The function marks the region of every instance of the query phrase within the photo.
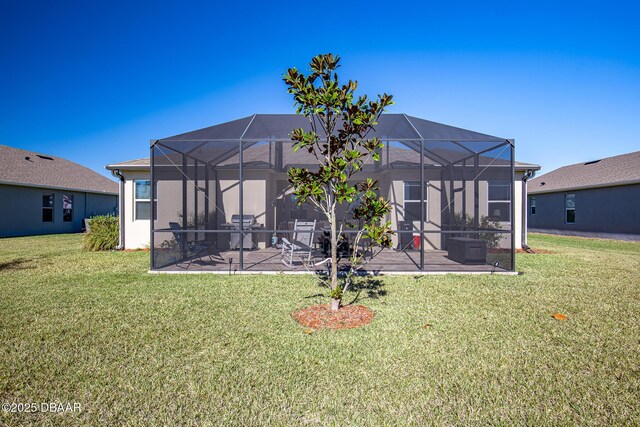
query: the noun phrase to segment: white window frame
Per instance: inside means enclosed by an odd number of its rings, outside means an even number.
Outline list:
[[[73,222],[74,214],[74,207],[73,209],[74,201],[74,196],[69,194],[63,194],[62,198],[63,198],[62,212],[62,216],[63,222]],[[71,219],[69,220],[65,220],[65,209],[64,205],[65,201],[65,197],[69,198],[71,203],[71,210],[70,208],[71,214]]]
[[[45,223],[54,223],[55,221],[55,193],[43,193],[41,199],[41,208],[43,211],[46,209],[51,211],[51,221],[45,221],[43,220],[40,222]],[[52,206],[43,206],[43,198],[47,196],[50,196],[52,199]]]
[[[571,193],[569,194],[565,194],[564,199],[565,208],[564,211],[564,223],[567,224],[575,224],[576,222],[576,210],[575,206],[576,204],[576,200],[575,193]],[[569,197],[573,197],[574,204],[574,208],[568,208],[567,205],[567,201]],[[574,213],[573,218],[574,218],[573,222],[569,222],[567,216],[569,211],[573,211]]]
[[[405,214],[405,221],[406,219],[406,211],[407,213],[406,204],[407,202],[418,203],[422,201],[419,199],[411,199],[407,198],[407,184],[411,185],[420,186],[420,180],[408,180],[403,182],[403,207]],[[428,192],[429,182],[424,180],[424,207],[423,205],[424,213],[424,222],[426,223],[429,221],[428,216]],[[417,222],[421,221],[418,218]]]
[[[536,211],[537,207],[536,206],[536,197],[534,196],[530,196],[530,214],[532,215],[536,215]]]
[[[147,199],[138,199],[136,189],[137,188],[136,183],[139,182],[148,182],[150,187],[151,183],[151,179],[137,179],[133,181],[133,210],[132,208],[133,214],[133,221],[150,221],[152,215],[151,196]],[[149,218],[138,218],[138,214],[137,209],[138,203],[149,203]]]
[[[511,185],[514,185],[509,181],[487,181],[487,217],[493,220],[490,207],[492,203],[506,203],[509,205],[508,210],[509,218],[506,220],[496,220],[497,222],[506,223],[511,222],[512,218],[512,201],[510,196],[505,200],[494,199],[490,199],[490,186],[495,185],[508,186],[509,190],[508,194],[511,195]]]

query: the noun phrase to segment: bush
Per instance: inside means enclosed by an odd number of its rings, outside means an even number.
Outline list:
[[[493,249],[499,247],[502,236],[500,234],[472,232],[475,230],[474,221],[474,217],[457,211],[454,215],[454,220],[459,229],[467,231],[467,233],[462,236],[472,238],[478,238],[484,240],[487,244],[487,249]],[[500,222],[492,220],[487,216],[481,214],[478,229],[482,230],[501,230],[502,228]]]
[[[85,250],[92,251],[98,251],[113,250],[118,246],[119,240],[119,222],[117,216],[109,215],[102,216],[96,216],[89,219],[90,225],[87,232],[84,237],[83,246]]]

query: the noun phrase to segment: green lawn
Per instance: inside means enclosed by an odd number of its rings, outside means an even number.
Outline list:
[[[640,424],[640,243],[532,235],[530,245],[555,253],[517,256],[518,276],[437,276],[384,278],[379,288],[361,293],[360,302],[377,312],[372,325],[353,330],[305,332],[289,315],[296,308],[327,301],[310,277],[284,276],[148,275],[148,254],[143,252],[84,253],[80,249],[81,235],[0,239],[0,402],[79,402],[83,411],[75,414],[28,414],[0,413],[0,425],[48,424],[91,425],[143,424],[236,425],[522,424],[539,425]],[[557,311],[570,317],[564,322],[550,318]]]

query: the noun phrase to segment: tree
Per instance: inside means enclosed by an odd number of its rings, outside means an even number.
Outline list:
[[[341,307],[343,293],[348,290],[353,276],[364,262],[363,255],[356,250],[360,241],[364,237],[380,249],[391,246],[391,224],[383,219],[391,210],[389,202],[377,194],[378,182],[370,178],[354,183],[354,175],[361,171],[365,163],[372,159],[378,162],[383,144],[377,137],[369,137],[384,109],[393,104],[392,96],[385,93],[372,101],[365,95],[356,97],[357,82],[351,80],[341,85],[338,79],[339,57],[330,53],[316,56],[310,62],[310,73],[306,76],[293,67],[288,70],[283,79],[294,99],[297,113],[306,116],[309,120],[311,130],[307,132],[301,128],[292,130],[293,151],[306,150],[316,158],[319,167],[314,171],[307,168],[291,168],[288,172],[288,178],[299,205],[309,203],[325,216],[330,226],[331,249],[329,281],[332,311]],[[350,267],[346,275],[339,277],[338,241],[343,237],[343,226],[359,228],[352,245],[353,251],[349,259]],[[336,208],[344,203],[353,207],[350,221],[341,222],[339,230]]]

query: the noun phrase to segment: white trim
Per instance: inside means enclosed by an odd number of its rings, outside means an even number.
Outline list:
[[[55,223],[56,216],[55,213],[55,199],[56,201],[55,193],[51,193],[45,192],[43,194],[42,192],[41,205],[42,213],[45,209],[50,210],[51,210],[51,221],[45,221],[41,219],[41,221],[39,222],[46,224],[51,223]],[[52,200],[51,206],[43,206],[42,204],[43,198],[49,196],[53,199]]]
[[[402,205],[404,213],[404,220],[407,221],[406,214],[406,207],[405,205],[407,201],[414,203],[420,203],[421,201],[420,199],[414,200],[416,199],[407,199],[406,188],[406,183],[420,183],[420,180],[403,180],[403,205]],[[424,180],[424,187],[425,185],[424,194],[425,195],[424,202],[424,206],[422,207],[425,211],[424,220],[425,224],[429,222],[428,216],[428,192],[429,182]],[[418,222],[421,220],[419,219],[414,222]]]
[[[111,170],[117,169],[124,170],[141,170],[146,169],[150,170],[150,158],[144,158],[142,159],[135,159],[119,163],[111,164],[107,164],[104,169]],[[541,169],[541,166],[536,164],[524,164],[526,163],[518,164],[516,163],[515,167],[515,171],[524,172],[528,170],[535,170],[537,171]],[[149,162],[146,164],[127,164],[130,162],[140,161],[141,160],[146,160]],[[505,167],[509,167],[509,165],[505,165]]]
[[[110,170],[150,170],[150,164],[144,165],[137,165],[117,164],[110,164],[105,166],[105,169]]]
[[[569,193],[564,195],[564,202],[565,206],[564,213],[564,224],[568,225],[577,223],[576,222],[576,215],[575,217],[576,211],[576,206],[575,208],[576,201],[576,197],[575,193]],[[567,199],[569,196],[573,196],[574,206],[573,208],[568,208],[567,205]],[[573,222],[568,222],[567,217],[567,212],[572,210],[574,213],[574,218]]]
[[[184,270],[177,271],[175,270],[148,270],[147,274],[203,274],[224,275],[311,275],[316,276],[314,272],[300,271],[235,271],[230,274],[228,271],[206,271]],[[390,271],[388,272],[383,272],[364,274],[367,276],[405,276],[409,275],[414,276],[445,275],[512,275],[516,276],[522,273],[515,271],[494,271],[493,273],[489,271],[450,272],[443,271],[439,272],[431,271]]]
[[[140,165],[129,165],[125,163],[118,164],[109,164],[104,167],[108,170],[113,170],[117,169],[126,171],[127,170],[137,171],[144,170],[150,170],[150,164]],[[515,171],[518,172],[525,172],[530,169],[540,170],[540,166],[536,168],[527,166],[517,166],[516,164]],[[290,166],[301,166],[297,165],[293,164]],[[263,169],[266,170],[273,170],[271,169]],[[507,164],[505,167],[509,167]]]
[[[494,180],[492,181],[487,181],[487,195],[486,199],[487,205],[487,218],[492,219],[491,211],[489,208],[490,203],[508,203],[509,205],[508,214],[509,212],[509,219],[505,220],[501,220],[497,219],[495,221],[502,223],[507,223],[512,222],[511,213],[512,212],[511,205],[514,201],[509,198],[502,200],[491,200],[489,196],[490,192],[490,188],[492,184],[500,184],[504,186],[509,185],[509,194],[511,194],[511,187],[515,182],[498,180]]]
[[[71,222],[72,223],[74,219],[74,195],[72,194],[64,194],[63,192],[62,197],[62,219],[63,223],[66,222]],[[70,198],[71,204],[71,210],[70,208],[71,214],[71,219],[67,221],[65,221],[64,214],[65,216],[65,210],[64,205],[65,201],[65,197],[66,197]]]
[[[516,162],[515,166],[515,170],[518,171],[522,171],[533,170],[537,171],[541,169],[541,166],[536,164],[518,163]]]
[[[136,182],[149,182],[149,187],[151,184],[151,179],[132,179],[133,189],[132,193],[133,201],[133,205],[132,209],[133,215],[133,221],[150,221],[151,219],[152,207],[151,202],[151,198],[147,199],[140,199],[136,198]],[[147,218],[137,218],[137,202],[144,202],[149,203],[149,208],[150,218],[146,219]]]
[[[534,195],[530,196],[526,196],[529,197],[529,203],[530,215],[536,215],[536,212],[533,211],[533,209],[537,209],[536,202],[536,196]]]

